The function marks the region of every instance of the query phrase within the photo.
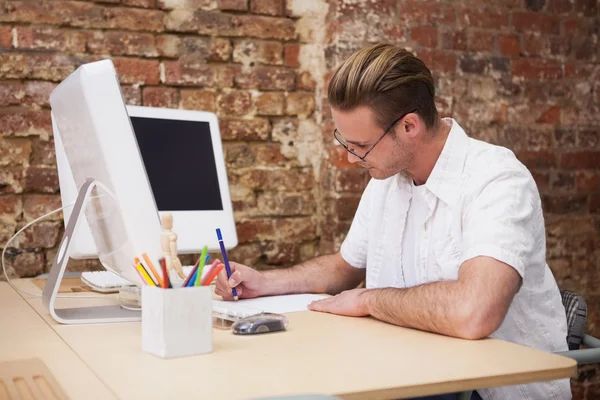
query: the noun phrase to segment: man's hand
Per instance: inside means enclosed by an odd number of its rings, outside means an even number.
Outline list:
[[[232,288],[235,287],[239,298],[254,298],[267,294],[267,285],[265,277],[262,273],[242,264],[230,262],[232,274],[228,280],[226,270],[222,269],[218,276],[215,291],[216,294],[222,296],[224,300],[233,300]]]
[[[340,315],[356,317],[368,316],[369,314],[364,304],[363,294],[369,289],[351,289],[343,292],[335,296],[320,300],[314,301],[308,306],[310,310]]]

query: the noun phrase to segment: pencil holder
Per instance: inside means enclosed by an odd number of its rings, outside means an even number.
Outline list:
[[[142,290],[142,350],[163,358],[167,358],[208,353],[212,352],[212,295],[210,287],[204,286],[171,289],[167,289],[151,286],[144,286]]]

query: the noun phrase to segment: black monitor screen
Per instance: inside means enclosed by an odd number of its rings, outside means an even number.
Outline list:
[[[170,120],[153,118],[131,117],[133,127],[156,202],[159,211],[223,210],[211,137],[209,123],[201,121]]]

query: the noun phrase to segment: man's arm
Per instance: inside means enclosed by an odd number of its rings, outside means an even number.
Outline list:
[[[365,277],[365,269],[361,269],[353,267],[344,260],[339,252],[333,254],[321,256],[308,260],[303,263],[290,268],[265,271],[265,277],[269,282],[272,290],[278,294],[287,293],[325,293],[335,295],[345,290],[355,288]]]
[[[317,257],[290,268],[269,270],[263,272],[257,271],[249,267],[233,262],[231,263],[232,275],[228,281],[225,271],[221,272],[218,277],[215,293],[227,300],[233,299],[231,288],[235,286],[240,298],[250,298],[269,295],[300,293],[321,293],[336,294],[344,290],[355,288],[365,277],[365,270],[353,267],[345,261],[339,253]]]
[[[406,289],[387,288],[381,289],[367,289],[345,292],[338,296],[313,303],[310,309],[346,315],[371,315],[376,318],[392,324],[434,332],[469,339],[477,339],[485,337],[494,332],[502,323],[514,296],[519,290],[521,278],[518,272],[508,265],[489,257],[477,257],[464,262],[459,271],[458,281],[446,281],[430,283]]]

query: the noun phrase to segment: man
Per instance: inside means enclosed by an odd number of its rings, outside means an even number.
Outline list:
[[[230,280],[224,273],[219,276],[216,293],[227,299],[232,299],[231,288],[236,287],[241,298],[290,293],[325,292],[336,296],[311,303],[310,310],[350,316],[372,316],[389,323],[467,339],[477,339],[489,336],[552,352],[567,350],[565,313],[555,280],[545,261],[545,229],[539,194],[531,175],[509,150],[469,138],[454,119],[440,119],[434,103],[434,83],[430,72],[423,62],[405,50],[389,45],[376,45],[355,53],[338,68],[330,81],[328,95],[336,128],[333,135],[348,151],[348,160],[367,169],[372,178],[364,192],[349,232],[338,253],[319,257],[288,269],[261,272],[233,262]],[[478,390],[482,399],[566,399],[571,397],[569,381],[565,380]],[[355,289],[365,278],[367,288]]]

